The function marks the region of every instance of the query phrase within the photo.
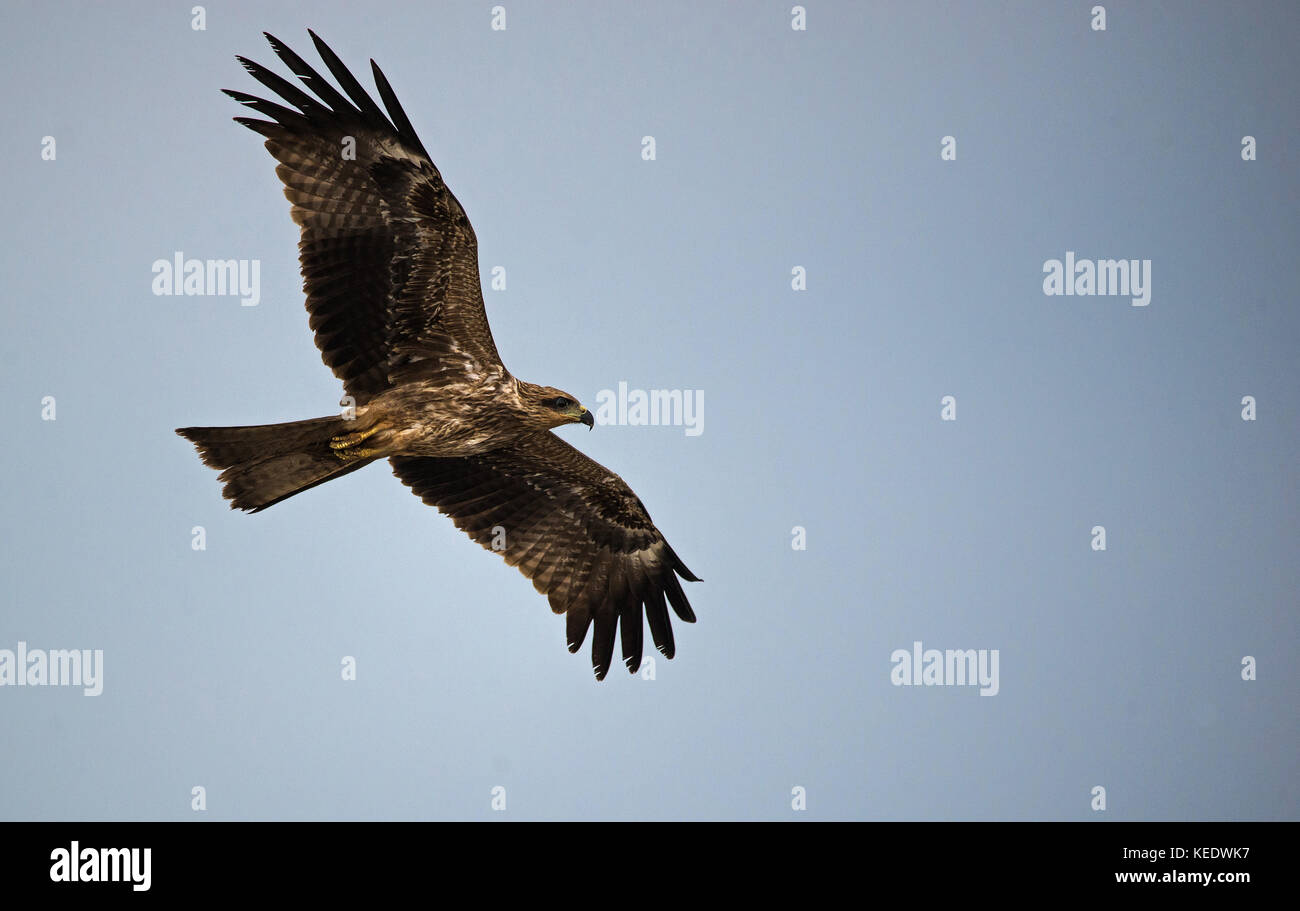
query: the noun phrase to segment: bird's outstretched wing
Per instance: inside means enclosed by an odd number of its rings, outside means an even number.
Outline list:
[[[686,623],[696,618],[677,577],[699,582],[661,535],[638,497],[622,479],[548,431],[526,438],[512,447],[463,458],[391,457],[395,475],[426,503],[435,506],[484,548],[496,551],[531,580],[538,591],[547,595],[553,612],[566,613],[569,651],[577,652],[593,622],[592,660],[597,679],[603,679],[610,665],[619,626],[624,663],[634,674],[642,664],[643,608],[655,646],[669,659],[676,652],[667,605]]]
[[[301,226],[300,257],[310,323],[324,361],[344,383],[345,391],[362,403],[392,385],[395,374],[418,375],[421,361],[445,361],[449,351],[478,369],[501,366],[485,313],[478,270],[476,237],[461,205],[447,188],[379,67],[370,61],[384,112],[323,41],[311,32],[315,46],[346,97],[278,39],[265,35],[276,53],[316,97],[250,59],[238,58],[249,73],[293,108],[229,89],[227,94],[270,119],[234,118],[267,138],[265,146],[280,163],[276,169],[292,207],[292,218]]]

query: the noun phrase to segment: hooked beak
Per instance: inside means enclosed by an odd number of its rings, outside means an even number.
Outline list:
[[[592,413],[584,407],[583,407],[579,422],[589,427],[589,430],[594,428],[594,418]]]

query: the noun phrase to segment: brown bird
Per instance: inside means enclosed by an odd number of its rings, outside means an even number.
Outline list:
[[[265,138],[300,231],[300,260],[311,327],[325,363],[342,382],[350,406],[339,416],[260,426],[182,428],[176,432],[195,443],[205,464],[222,470],[223,493],[234,508],[255,512],[385,457],[400,480],[484,547],[499,553],[547,596],[553,612],[567,614],[568,650],[576,653],[593,622],[592,662],[598,681],[607,674],[619,628],[624,662],[634,674],[642,664],[643,610],[655,645],[669,659],[676,650],[667,605],[686,623],[696,619],[677,577],[698,582],[655,526],[641,501],[621,478],[557,437],[552,429],[569,423],[594,424],[592,414],[569,392],[516,379],[504,366],[493,341],[481,295],[476,236],[462,207],[444,183],[383,73],[370,61],[384,112],[327,45],[312,32],[312,41],[346,97],[275,37],[265,35],[277,55],[316,96],[249,59],[237,57],[247,71],[292,108],[241,92],[224,93],[270,119],[234,118]]]

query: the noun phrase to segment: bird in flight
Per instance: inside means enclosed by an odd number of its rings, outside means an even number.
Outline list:
[[[592,661],[597,681],[610,669],[617,629],[624,663],[635,674],[643,658],[643,611],[655,646],[669,659],[676,653],[668,606],[686,623],[696,619],[678,578],[699,582],[656,528],[642,502],[621,478],[559,438],[552,429],[568,424],[594,425],[593,414],[566,391],[518,379],[502,364],[488,324],[480,285],[476,236],[460,203],[448,189],[380,68],[370,61],[383,110],[328,46],[311,31],[312,41],[342,93],[278,39],[265,35],[276,54],[313,94],[249,59],[237,57],[247,71],[289,106],[230,89],[224,93],[268,119],[238,117],[234,120],[264,136],[301,233],[299,247],[307,309],[318,348],[353,404],[340,415],[272,425],[180,428],[176,432],[194,443],[205,464],[217,469],[232,508],[255,512],[386,457],[399,480],[478,543],[520,570],[565,618],[568,648],[576,653],[593,624]]]

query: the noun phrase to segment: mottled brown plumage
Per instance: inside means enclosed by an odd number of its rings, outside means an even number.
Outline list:
[[[275,425],[177,430],[195,443],[205,463],[222,471],[223,492],[234,508],[256,511],[385,457],[400,480],[478,542],[523,572],[566,620],[569,649],[576,652],[593,624],[592,660],[597,679],[604,679],[620,629],[623,662],[633,673],[641,666],[643,609],[656,647],[670,659],[676,651],[667,606],[688,623],[696,619],[677,577],[697,582],[654,525],[640,500],[622,479],[555,436],[551,429],[570,423],[594,424],[591,414],[567,392],[518,380],[503,366],[490,332],[481,292],[475,235],[462,207],[444,183],[379,67],[370,61],[384,111],[313,32],[311,37],[342,93],[276,38],[266,35],[277,55],[316,96],[248,59],[238,58],[251,75],[292,107],[233,90],[226,93],[269,119],[234,118],[265,137],[301,232],[300,257],[310,323],[323,359],[356,404],[346,415]]]

